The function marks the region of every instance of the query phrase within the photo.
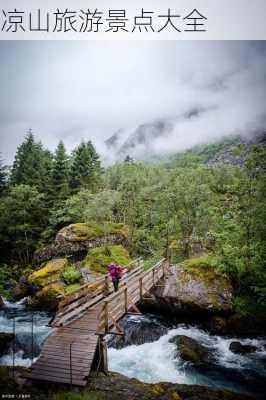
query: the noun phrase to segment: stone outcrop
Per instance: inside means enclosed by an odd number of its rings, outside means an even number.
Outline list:
[[[206,387],[208,386],[165,383],[148,384],[141,382],[136,379],[131,379],[116,373],[111,373],[107,376],[101,373],[91,378],[90,387],[102,400],[162,400],[251,400],[252,398],[243,394],[234,393],[228,390]]]
[[[148,300],[148,305],[157,308],[159,311],[166,310],[176,315],[196,315],[201,313],[214,314],[229,314],[232,310],[232,303],[233,291],[232,286],[228,278],[219,273],[212,268],[200,268],[187,269],[183,266],[171,266],[171,273],[161,287],[156,288],[153,292],[153,300]]]
[[[34,265],[38,266],[43,262],[58,257],[74,257],[79,254],[86,254],[89,250],[94,248],[108,245],[112,245],[124,243],[126,241],[127,233],[127,227],[121,224],[109,224],[105,230],[105,227],[100,227],[94,224],[83,224],[72,224],[60,230],[57,235],[54,243],[42,249],[35,252],[34,257]]]
[[[14,338],[14,337],[13,333],[0,332],[0,356],[2,356],[4,354],[8,353],[9,348]]]

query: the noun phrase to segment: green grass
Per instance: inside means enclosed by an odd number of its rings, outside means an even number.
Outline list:
[[[188,259],[184,261],[181,263],[184,267],[188,269],[199,268],[208,268],[212,267],[213,268],[218,266],[218,261],[216,257],[209,255],[201,255],[203,256]]]
[[[65,391],[63,392],[56,393],[53,397],[53,400],[101,400],[102,398],[103,397],[96,392],[83,392],[79,393],[67,391]]]
[[[107,266],[112,262],[125,266],[131,261],[128,251],[121,245],[116,245],[112,246],[107,246],[96,248],[90,251],[84,261],[84,266],[87,266],[91,271],[103,274],[107,274]]]

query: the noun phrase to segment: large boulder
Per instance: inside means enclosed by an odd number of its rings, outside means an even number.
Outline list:
[[[153,300],[149,300],[148,303],[161,311],[164,309],[176,315],[188,315],[213,314],[230,314],[233,308],[232,304],[233,290],[230,280],[212,267],[194,267],[189,269],[181,265],[171,267],[171,273],[163,283],[153,291]]]
[[[79,223],[77,224],[72,224],[60,230],[56,236],[55,243],[35,252],[34,257],[34,264],[37,266],[43,262],[58,257],[74,257],[81,254],[85,256],[89,250],[98,247],[109,245],[120,244],[126,241],[128,230],[126,226],[122,224],[111,223],[100,225],[90,223]]]
[[[42,309],[50,311],[56,310],[59,303],[58,296],[65,294],[65,285],[61,278],[62,274],[69,265],[67,258],[57,258],[59,259],[54,259],[46,263],[39,269],[31,273],[28,277],[28,282],[31,286],[33,294],[29,300],[28,298],[28,305],[34,308],[38,309]]]
[[[178,335],[173,338],[169,341],[176,344],[177,351],[180,357],[185,361],[191,362],[195,366],[199,366],[208,364],[212,362],[213,358],[208,348],[200,344],[195,340],[189,337],[182,335]]]

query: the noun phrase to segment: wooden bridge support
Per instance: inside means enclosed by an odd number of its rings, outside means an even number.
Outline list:
[[[102,372],[106,374],[107,376],[108,372],[108,365],[107,348],[107,344],[104,338],[104,335],[99,335],[98,350],[96,354],[96,358],[98,358],[98,362],[96,366],[96,372]]]

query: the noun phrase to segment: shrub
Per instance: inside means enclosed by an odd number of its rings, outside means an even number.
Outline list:
[[[71,265],[66,268],[62,274],[62,278],[67,285],[74,284],[74,283],[78,283],[81,277],[81,275],[79,271],[73,266]]]
[[[118,264],[124,265],[124,266],[128,264],[131,260],[128,251],[121,245],[116,245],[114,246],[108,246],[96,248],[90,251],[84,262],[85,266],[89,266],[90,270],[98,273],[103,273],[103,274],[107,273],[107,267],[112,261]]]

